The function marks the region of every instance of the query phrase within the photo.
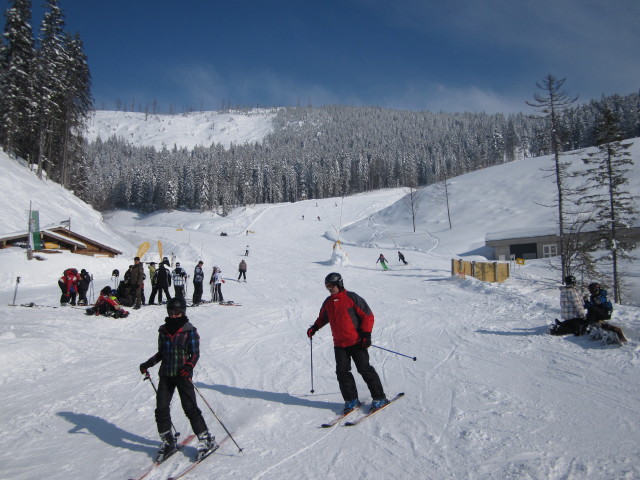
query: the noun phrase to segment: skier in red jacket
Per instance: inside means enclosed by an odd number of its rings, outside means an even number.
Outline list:
[[[370,365],[368,349],[371,345],[371,334],[374,322],[374,316],[365,300],[354,292],[347,291],[344,287],[342,278],[339,273],[331,273],[325,279],[325,285],[331,295],[324,301],[317,319],[307,330],[307,335],[310,339],[317,331],[328,323],[330,325],[333,336],[337,378],[345,404],[344,412],[347,412],[360,405],[355,380],[351,372],[351,360],[353,360],[358,372],[366,383],[373,399],[371,407],[371,411],[378,409],[389,402],[386,397],[379,377],[374,367]]]

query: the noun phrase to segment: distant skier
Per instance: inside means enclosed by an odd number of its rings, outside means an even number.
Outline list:
[[[241,277],[244,277],[244,281],[246,284],[246,279],[247,265],[244,259],[240,261],[239,267],[239,271],[238,282],[239,282]]]
[[[157,282],[157,275],[156,277],[157,268],[155,262],[150,262],[148,266],[149,276],[151,280],[151,287],[152,287],[148,303],[150,305],[155,305],[155,298],[158,291]]]
[[[407,265],[408,263],[405,259],[404,255],[399,251],[398,252],[398,260],[402,262],[403,262],[404,265]]]
[[[221,284],[225,282],[221,275],[221,271],[218,266],[214,266],[213,269],[209,284],[211,285],[212,298],[212,302],[224,302],[223,295],[221,289]]]
[[[167,316],[164,323],[159,329],[158,340],[159,350],[150,358],[139,366],[139,371],[148,376],[148,369],[161,362],[159,373],[159,384],[157,390],[155,416],[158,430],[162,443],[155,461],[162,461],[175,452],[177,448],[172,429],[170,405],[176,387],[179,394],[184,412],[189,420],[194,433],[198,436],[198,458],[202,458],[218,448],[215,438],[209,432],[206,423],[198,406],[192,379],[193,371],[199,358],[199,334],[186,316],[186,303],[184,299],[174,298],[167,303]]]
[[[133,266],[130,270],[129,282],[130,296],[131,299],[134,303],[134,309],[140,309],[142,300],[144,280],[145,276],[144,269],[139,257],[135,257]]]
[[[87,293],[89,289],[91,282],[91,275],[84,269],[82,269],[79,276],[78,283],[78,305],[88,305]]]
[[[202,268],[204,262],[200,260],[194,270],[193,281],[194,287],[193,300],[193,304],[197,305],[201,302],[202,298],[203,288],[204,272]]]
[[[367,385],[372,397],[371,412],[388,403],[381,381],[374,367],[370,365],[368,349],[371,345],[371,334],[374,323],[374,316],[365,300],[354,292],[347,291],[344,287],[342,276],[338,273],[331,273],[325,277],[325,286],[330,294],[323,303],[317,319],[307,330],[307,335],[310,339],[322,327],[329,323],[332,332],[336,364],[336,373],[341,393],[345,402],[344,409],[345,413],[360,405],[355,379],[351,371],[351,359],[355,363],[356,369]]]
[[[383,271],[387,271],[388,270],[387,261],[383,254],[381,253],[376,262],[377,263],[379,262],[381,265],[383,269]]]
[[[64,270],[63,275],[58,279],[58,284],[61,291],[60,303],[63,307],[70,303],[71,305],[75,306],[77,293],[79,276],[76,268],[68,268]]]
[[[158,294],[158,304],[163,304],[163,291],[167,302],[172,298],[169,292],[169,288],[171,285],[171,271],[167,268],[169,265],[169,260],[165,258],[161,263],[159,267],[155,273],[156,283]],[[149,303],[153,304],[154,295],[152,295]]]
[[[186,271],[180,267],[180,262],[176,262],[176,267],[172,273],[172,281],[174,285],[175,298],[184,298],[184,291],[187,275]]]
[[[247,245],[246,248],[245,252],[245,256],[249,256],[249,245]]]

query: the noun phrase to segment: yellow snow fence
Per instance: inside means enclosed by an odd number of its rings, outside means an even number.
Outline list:
[[[451,274],[459,276],[463,278],[466,276],[471,276],[481,281],[494,282],[502,282],[509,278],[509,263],[503,262],[484,262],[466,261],[458,259],[452,259],[451,264]]]

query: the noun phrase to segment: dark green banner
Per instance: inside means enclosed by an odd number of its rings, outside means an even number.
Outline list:
[[[42,248],[41,238],[39,224],[39,211],[31,211],[30,228],[30,235],[32,235],[32,240],[33,250],[41,250]]]

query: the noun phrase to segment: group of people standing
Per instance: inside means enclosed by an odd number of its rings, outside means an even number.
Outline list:
[[[152,290],[149,299],[149,305],[154,305],[157,293],[159,305],[163,302],[163,292],[168,302],[173,298],[185,298],[186,291],[186,287],[189,276],[185,270],[181,267],[179,262],[176,262],[174,271],[170,270],[168,259],[164,258],[157,269],[155,262],[150,262],[148,267],[151,280]],[[201,259],[194,269],[193,277],[193,294],[192,301],[193,305],[198,305],[203,302],[203,297],[205,275],[203,267],[204,263]],[[225,283],[220,267],[214,265],[209,282],[213,302],[220,302],[224,301],[222,290],[222,284]],[[247,262],[243,259],[240,263],[238,269],[239,273],[238,282],[242,277],[246,283]],[[169,287],[173,284],[174,290],[174,296],[172,297],[169,292]]]

